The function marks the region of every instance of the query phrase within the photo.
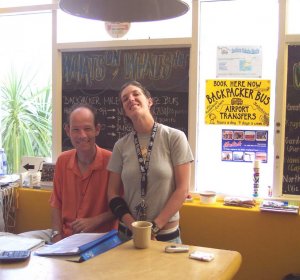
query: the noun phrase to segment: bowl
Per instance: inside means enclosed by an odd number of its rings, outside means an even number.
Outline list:
[[[212,204],[216,202],[216,192],[212,191],[204,191],[199,193],[200,195],[200,202],[206,204]]]

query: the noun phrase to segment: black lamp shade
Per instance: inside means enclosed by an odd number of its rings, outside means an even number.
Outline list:
[[[142,22],[155,21],[169,19],[183,15],[189,10],[189,5],[180,0],[60,0],[59,7],[65,12],[75,16],[109,22]]]

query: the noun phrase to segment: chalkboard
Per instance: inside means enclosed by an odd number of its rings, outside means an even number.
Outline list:
[[[287,86],[286,109],[285,134],[284,147],[284,158],[283,181],[283,188],[282,193],[289,195],[300,195],[300,46],[288,46],[288,71]]]
[[[156,49],[110,50],[75,52],[66,52],[62,54],[62,109],[63,123],[65,123],[68,110],[75,104],[82,103],[87,103],[93,105],[97,110],[101,126],[101,131],[96,140],[97,144],[102,147],[111,150],[115,142],[120,138],[132,130],[131,126],[124,120],[119,103],[118,94],[120,87],[126,82],[132,80],[136,80],[142,83],[150,92],[154,99],[156,120],[159,122],[181,130],[188,136],[188,102],[189,70],[189,48],[158,48]],[[73,147],[63,128],[62,133],[62,150],[67,150]]]

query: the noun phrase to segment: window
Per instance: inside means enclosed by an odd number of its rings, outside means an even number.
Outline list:
[[[3,8],[12,7],[29,6],[37,5],[50,4],[56,0],[1,0],[0,3],[0,7]]]
[[[221,194],[252,196],[253,192],[253,162],[221,161],[222,139],[222,129],[235,130],[268,130],[268,162],[261,164],[260,173],[260,195],[266,195],[268,191],[268,186],[272,186],[273,173],[274,147],[273,143],[276,73],[276,68],[278,37],[278,0],[256,1],[235,0],[237,1],[220,1],[204,2],[200,3],[199,26],[200,54],[200,75],[198,96],[199,100],[198,111],[196,165],[195,169],[196,177],[196,191],[209,189]],[[217,50],[218,46],[261,46],[262,52],[262,80],[271,80],[271,102],[269,126],[246,126],[212,125],[204,123],[205,113],[206,80],[221,79],[225,80],[236,79],[258,79],[249,77],[245,78],[232,76],[228,77],[217,77]]]
[[[190,141],[195,152],[195,191],[207,189],[214,190],[220,193],[235,195],[252,195],[253,189],[253,165],[249,163],[227,162],[221,161],[222,129],[237,129],[268,130],[268,163],[261,165],[261,195],[266,195],[269,186],[273,186],[274,139],[274,119],[277,112],[275,101],[276,77],[276,60],[280,58],[277,53],[278,43],[279,14],[283,11],[278,6],[287,4],[287,24],[285,43],[293,42],[300,33],[298,11],[300,7],[299,0],[236,0],[232,1],[186,0],[190,5],[200,9],[192,14],[199,16],[191,21],[192,9],[184,16],[171,20],[147,23],[133,23],[125,37],[114,39],[105,31],[103,22],[84,19],[68,15],[54,7],[56,0],[25,0],[6,1],[1,1],[0,8],[11,7],[11,11],[20,4],[26,6],[26,12],[30,11],[30,5],[34,14],[28,15],[10,15],[4,10],[0,11],[0,25],[10,27],[1,29],[2,43],[0,50],[1,66],[1,81],[12,61],[17,62],[23,70],[25,65],[31,65],[30,71],[35,71],[38,63],[41,70],[34,83],[42,83],[51,76],[51,49],[53,43],[55,56],[58,56],[57,48],[61,47],[65,43],[84,43],[70,46],[89,48],[89,43],[114,42],[113,47],[120,45],[122,48],[122,41],[145,39],[160,39],[159,43],[168,38],[189,38],[188,42],[195,43],[197,34],[192,33],[192,23],[198,23],[199,49],[194,57],[199,56],[199,61],[195,59],[191,60],[191,69],[199,68],[199,80],[193,77],[194,72],[189,73],[192,78],[190,99],[192,103],[197,104],[197,112],[189,114]],[[217,46],[236,46],[261,46],[262,54],[262,75],[259,79],[271,81],[271,102],[269,126],[234,126],[208,125],[204,123],[205,109],[206,80],[223,78],[216,75]],[[56,76],[54,82],[54,106],[57,110],[55,115],[59,118],[60,114],[60,103],[59,80]],[[54,142],[53,155],[55,159],[59,152],[60,129],[53,128]],[[39,12],[35,5],[48,5],[54,14],[53,18],[50,12]],[[52,40],[58,40],[51,42],[51,22],[54,28]],[[54,64],[54,72],[58,73],[59,66]],[[40,55],[33,58],[32,53]],[[237,105],[241,100],[235,100]],[[281,19],[285,20],[285,14]],[[59,61],[54,57],[55,62]]]
[[[299,17],[300,1],[298,0],[287,0],[288,5],[287,6],[287,16],[288,14],[287,21],[287,34],[300,34],[300,21]]]
[[[52,16],[50,12],[43,12],[39,13],[10,14],[0,15],[0,26],[5,27],[1,29],[0,33],[1,37],[0,58],[1,62],[0,67],[0,72],[1,94],[0,102],[2,110],[0,112],[1,129],[0,146],[4,147],[8,158],[8,172],[18,172],[20,165],[20,158],[25,155],[30,156],[51,156],[51,148],[52,144],[51,133],[51,123],[47,122],[46,120],[51,120],[51,85],[52,61],[51,22]],[[29,101],[33,95],[38,95],[38,92],[42,93],[31,104]],[[43,124],[42,116],[47,115]],[[38,118],[39,122],[33,122],[34,118]],[[15,101],[7,103],[7,99]],[[22,106],[25,102],[27,106]]]
[[[0,34],[2,39],[1,42],[0,54],[1,62],[1,81],[13,66],[16,72],[26,74],[27,78],[35,76],[33,83],[37,86],[45,85],[51,77],[51,13],[41,13],[39,14],[30,14],[6,16],[0,16],[0,26],[9,26],[9,28],[1,28]]]

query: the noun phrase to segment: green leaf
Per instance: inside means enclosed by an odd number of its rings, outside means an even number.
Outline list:
[[[19,74],[12,68],[5,81],[0,86],[1,111],[2,111],[1,127],[2,145],[5,150],[7,155],[8,167],[9,173],[19,173],[22,156],[34,156],[51,157],[52,137],[52,104],[51,87],[50,83],[41,88],[32,88],[32,86],[35,76],[27,78],[23,73]]]

